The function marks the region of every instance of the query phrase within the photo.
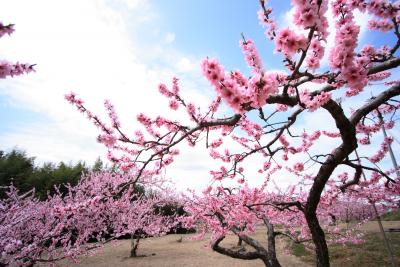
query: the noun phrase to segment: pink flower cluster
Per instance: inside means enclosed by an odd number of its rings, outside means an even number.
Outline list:
[[[232,139],[234,140],[243,147],[250,150],[252,149],[250,145],[251,145],[250,139],[246,137],[239,137],[235,135],[232,135]]]
[[[17,63],[15,64],[9,62],[2,60],[4,61],[0,61],[0,79],[6,78],[7,76],[11,76],[11,77],[20,75],[25,73],[29,73],[33,71],[34,71],[34,65]]]
[[[223,154],[218,152],[218,151],[212,148],[209,153],[212,158],[215,159],[220,159],[224,162],[230,162],[231,154],[230,154],[228,149],[225,149]],[[224,174],[226,173],[225,171]]]
[[[247,98],[251,100],[251,106],[255,108],[259,108],[266,104],[266,101],[269,95],[278,93],[278,88],[279,84],[278,79],[278,75],[273,72],[268,72],[263,74],[257,73],[254,74],[249,81],[248,85],[248,89],[246,93]]]
[[[188,204],[184,209],[191,215],[184,219],[184,227],[196,227],[199,231],[198,239],[204,237],[205,233],[210,231],[212,235],[211,240],[212,242],[218,238],[224,236],[234,227],[241,230],[242,235],[254,232],[256,224],[261,221],[256,214],[262,214],[263,209],[256,207],[253,211],[246,206],[263,201],[260,197],[260,191],[256,189],[250,189],[246,187],[233,194],[229,193],[233,189],[226,191],[224,187],[218,186],[214,192],[210,186],[203,192],[203,196],[192,195],[189,199]]]
[[[367,6],[367,9],[369,13],[373,14],[378,17],[383,18],[387,18],[389,19],[394,18],[398,19],[400,15],[399,13],[400,7],[400,3],[398,2],[399,1],[391,2],[387,0],[371,0]]]
[[[341,0],[333,3],[333,11],[335,16],[339,18],[336,22],[336,28],[335,45],[330,52],[329,58],[329,62],[332,69],[341,71],[340,78],[344,80],[349,88],[345,96],[352,96],[356,95],[363,90],[364,87],[367,83],[367,73],[366,66],[370,63],[368,57],[361,57],[355,58],[355,53],[354,51],[357,46],[358,35],[361,28],[355,24],[350,5]]]
[[[86,115],[88,119],[92,121],[96,127],[98,127],[102,132],[102,134],[98,135],[97,140],[99,143],[103,143],[106,147],[110,148],[114,148],[118,139],[114,134],[114,130],[121,126],[120,125],[117,115],[112,104],[107,100],[103,103],[108,113],[108,115],[111,120],[112,127],[108,127],[100,118],[93,114],[83,106],[84,102],[82,99],[78,98],[74,92],[65,95],[64,97],[68,102],[77,107],[78,111]]]
[[[169,90],[165,84],[160,84],[159,87],[159,92],[163,95],[170,99],[169,103],[169,107],[173,110],[177,110],[179,108],[180,102],[182,105],[186,105],[185,104],[182,100],[179,94],[179,90],[178,78],[174,77],[172,83],[173,83],[172,87],[172,91]]]
[[[7,76],[11,76],[11,77],[34,71],[34,65],[17,63],[15,64],[4,60],[0,60],[0,79],[6,78]],[[9,35],[14,32],[14,26],[13,24],[5,25],[1,22],[0,23],[0,38],[7,34]]]
[[[255,140],[259,140],[261,137],[263,133],[262,130],[263,130],[261,126],[257,123],[250,120],[244,117],[239,122],[240,128],[246,132],[247,133],[249,137],[253,137]]]
[[[222,67],[217,60],[207,58],[203,60],[202,65],[203,74],[215,88],[219,96],[232,108],[239,113],[244,113],[247,104],[254,108],[258,108],[264,105],[269,95],[277,93],[279,84],[278,79],[279,75],[276,73],[268,73],[260,72],[262,67],[260,59],[250,59],[255,56],[254,51],[250,45],[245,48],[251,50],[252,55],[246,50],[246,55],[249,55],[249,63],[254,65],[255,69],[252,77],[248,80],[238,71],[232,72],[231,76],[226,76]]]
[[[115,109],[113,105],[109,100],[105,100],[104,105],[107,111],[109,117],[111,121],[112,126],[115,128],[116,128],[120,127],[120,123],[116,111],[115,113]]]
[[[379,112],[383,114],[388,114],[396,111],[396,108],[398,108],[398,106],[386,104],[383,104],[378,107]],[[376,115],[378,115],[377,111],[376,113],[375,111]]]
[[[242,113],[245,111],[242,106],[241,97],[242,95],[241,90],[245,89],[244,87],[240,87],[236,81],[236,79],[231,79],[230,77],[226,77],[223,68],[216,59],[211,59],[205,58],[202,63],[202,68],[204,76],[209,80],[216,90],[219,96],[232,108],[237,112]]]
[[[294,170],[298,172],[300,172],[304,170],[304,166],[303,163],[297,162],[299,163],[296,163],[293,167]]]
[[[371,144],[371,140],[370,140],[369,136],[364,136],[366,137],[360,138],[358,139],[358,143],[359,143],[363,145],[367,145]]]
[[[99,136],[98,134],[97,140],[99,143],[103,143],[106,147],[110,148],[114,147],[115,144],[117,140],[115,136],[111,134],[100,134]]]
[[[337,138],[341,137],[341,136],[340,132],[330,132],[323,130],[322,133],[326,136],[333,138]]]
[[[328,8],[328,1],[320,1],[314,0],[310,1],[306,0],[292,0],[292,4],[294,5],[294,11],[293,20],[295,24],[305,29],[309,28],[314,27],[317,32],[318,32],[320,39],[326,39],[328,34],[327,30],[328,28],[328,22],[325,14]]]
[[[301,49],[301,50],[305,50],[307,46],[307,40],[305,36],[301,34],[297,34],[292,30],[288,28],[284,28],[278,32],[275,42],[276,46],[276,50],[279,52],[282,52],[285,56],[290,57]]]
[[[372,20],[368,21],[368,28],[372,30],[378,30],[384,32],[388,32],[394,28],[394,27],[391,21],[387,19],[382,19],[384,20]]]
[[[211,147],[214,148],[216,148],[220,146],[220,144],[221,146],[223,142],[222,138],[217,138],[219,139],[215,140],[211,143]]]
[[[302,139],[302,145],[299,147],[294,149],[293,154],[301,152],[307,152],[313,145],[315,141],[319,139],[321,135],[321,131],[317,130],[311,134],[309,134],[305,132],[301,135]]]
[[[212,174],[212,179],[216,181],[220,181],[224,179],[225,178],[233,178],[231,173],[230,175],[229,172],[224,166],[221,166],[220,169],[215,171],[211,170],[210,171],[211,176]],[[214,156],[212,154],[211,156],[216,158],[220,158],[220,155],[218,154]]]
[[[265,35],[266,35],[268,39],[273,40],[275,37],[275,32],[277,28],[275,21],[268,16],[272,13],[272,8],[268,7],[270,8],[266,8],[266,10],[260,9],[257,14],[258,14],[259,24],[266,28]]]
[[[310,50],[306,59],[307,66],[310,70],[314,70],[318,68],[319,68],[321,59],[322,59],[324,55],[325,49],[321,44],[321,41],[314,39],[311,43],[309,48]]]
[[[300,135],[302,141],[300,146],[294,147],[293,145],[292,147],[284,134],[281,134],[278,139],[281,144],[283,145],[283,149],[284,153],[281,158],[285,161],[289,161],[289,154],[296,154],[304,152],[306,152],[313,146],[315,141],[319,139],[321,135],[321,131],[317,130],[311,134],[304,132]],[[289,167],[285,167],[288,171],[293,172],[293,169]]]
[[[330,100],[332,96],[330,92],[326,92],[324,91],[315,96],[312,97],[308,91],[309,90],[303,90],[300,94],[300,99],[306,106],[308,110],[308,111],[312,112],[316,110],[325,104]]]
[[[261,59],[253,41],[249,39],[250,40],[241,40],[240,42],[240,46],[245,56],[246,61],[249,66],[253,68],[253,71],[257,73],[261,73],[263,72],[263,68]]]
[[[389,71],[381,71],[383,72],[379,72],[375,74],[373,74],[368,76],[369,81],[380,81],[386,79],[391,76],[391,72]]]
[[[367,125],[360,123],[356,125],[356,129],[358,133],[362,133],[368,135],[372,133],[375,133],[379,131],[382,125],[379,121],[378,123],[374,123],[369,125]]]
[[[368,158],[372,163],[376,163],[382,160],[385,156],[389,150],[389,147],[392,142],[393,142],[393,138],[391,137],[386,137],[381,145],[381,147],[376,154]]]
[[[384,82],[384,84],[389,86],[396,85],[400,85],[400,80],[394,80],[392,81]]]

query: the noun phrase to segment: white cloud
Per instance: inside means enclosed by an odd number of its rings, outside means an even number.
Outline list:
[[[29,156],[34,156],[36,159],[36,163],[40,165],[45,162],[55,162],[62,161],[66,162],[84,160],[89,164],[93,164],[98,155],[104,160],[105,160],[106,149],[102,146],[93,144],[94,136],[92,130],[91,134],[83,134],[77,133],[67,134],[55,123],[46,123],[46,125],[40,124],[37,125],[31,124],[19,129],[14,132],[3,133],[0,138],[2,144],[13,144],[19,149],[28,149]],[[6,147],[9,149],[13,147]]]
[[[16,23],[16,32],[10,37],[3,37],[0,41],[0,58],[37,64],[35,73],[3,80],[0,94],[15,106],[36,112],[43,116],[43,120],[27,125],[15,124],[12,131],[0,133],[0,149],[8,149],[16,145],[37,158],[39,162],[48,161],[73,161],[84,160],[92,163],[97,156],[105,157],[105,150],[102,145],[96,143],[97,129],[63,99],[64,94],[74,90],[83,99],[88,107],[107,121],[102,103],[107,97],[115,105],[123,126],[127,133],[132,133],[136,126],[136,114],[143,112],[152,116],[166,114],[183,119],[183,113],[172,114],[168,108],[168,101],[158,93],[157,86],[160,81],[170,85],[173,76],[178,72],[182,81],[182,94],[189,99],[196,99],[196,104],[205,105],[208,100],[207,94],[198,91],[199,84],[195,81],[200,77],[200,69],[195,67],[193,56],[183,54],[173,48],[163,48],[159,46],[158,61],[153,61],[151,66],[140,58],[143,53],[133,33],[151,10],[147,1],[132,1],[120,0],[130,8],[130,18],[139,18],[136,22],[129,21],[129,27],[123,8],[110,1],[53,1],[49,0],[29,1],[9,0],[0,11],[0,16],[5,23]],[[191,168],[191,158],[200,157],[192,151],[190,157],[184,159],[187,170]],[[175,37],[173,33],[166,33],[164,41],[172,43]],[[178,169],[175,176],[180,177],[185,175],[185,170],[181,174]],[[157,45],[149,44],[149,50]],[[190,81],[186,81],[185,77],[190,77]]]
[[[174,42],[175,40],[175,34],[170,32],[168,32],[167,34],[166,32],[165,38],[165,42],[166,44],[170,44]]]
[[[177,69],[182,72],[187,72],[192,71],[197,68],[198,68],[199,64],[196,64],[186,57],[182,57],[178,62],[177,65]]]
[[[124,4],[130,9],[134,9],[140,7],[142,7],[147,4],[147,0],[118,0],[116,1]]]

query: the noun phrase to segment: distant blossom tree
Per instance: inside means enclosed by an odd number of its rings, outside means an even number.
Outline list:
[[[38,262],[47,262],[52,265],[54,261],[66,258],[76,260],[79,255],[84,254],[88,255],[108,242],[123,235],[132,235],[133,243],[131,255],[136,256],[140,237],[159,236],[168,233],[176,224],[177,220],[174,215],[165,216],[156,212],[157,207],[172,203],[172,199],[161,194],[149,196],[142,194],[136,194],[133,185],[129,186],[122,192],[120,188],[130,180],[129,175],[106,172],[100,172],[90,174],[82,178],[76,186],[68,186],[68,192],[64,195],[59,192],[52,195],[43,201],[37,200],[33,191],[20,195],[14,186],[10,186],[8,192],[8,198],[0,199],[0,233],[2,237],[0,241],[0,264],[14,266],[31,266]],[[96,240],[98,242],[87,243],[92,240]]]
[[[39,262],[46,262],[53,266],[54,261],[69,258],[75,261],[80,254],[89,254],[107,242],[124,235],[131,234],[133,242],[130,256],[136,256],[140,238],[164,235],[177,225],[176,214],[165,216],[157,211],[165,205],[178,206],[175,199],[165,193],[164,186],[165,180],[154,176],[142,177],[140,183],[131,184],[131,175],[135,176],[134,169],[120,173],[105,171],[93,172],[81,178],[76,185],[65,184],[56,187],[53,194],[48,194],[47,198],[41,201],[35,194],[35,189],[22,193],[13,185],[1,187],[5,195],[0,195],[0,266],[31,266]],[[6,156],[2,151],[0,156],[9,174],[25,175],[20,171],[22,165],[26,175],[31,174],[33,167],[33,158],[28,159],[23,152],[14,151]],[[33,65],[0,61],[0,78],[12,77],[33,71]],[[0,37],[6,34],[10,34],[14,31],[13,24],[5,25],[0,22]],[[164,189],[147,196],[143,190],[156,188]],[[14,159],[19,159],[17,166],[8,163]],[[65,170],[67,166],[61,163],[58,169]],[[4,179],[9,179],[8,173],[3,173]],[[87,243],[92,240],[98,241],[95,243]],[[10,181],[2,181],[8,184]]]
[[[192,215],[192,224],[201,221],[204,228],[212,232],[212,248],[219,253],[242,259],[260,259],[268,266],[280,266],[275,253],[275,236],[282,235],[301,240],[310,239],[315,249],[317,266],[330,266],[326,234],[336,231],[329,226],[329,218],[337,215],[342,199],[361,199],[366,202],[372,200],[390,206],[397,201],[400,193],[398,171],[382,163],[394,138],[388,137],[380,140],[378,133],[382,127],[390,130],[395,124],[394,116],[399,108],[400,82],[397,77],[391,78],[391,71],[400,65],[398,50],[400,46],[400,3],[386,0],[335,0],[330,2],[336,30],[333,47],[326,52],[329,23],[327,18],[328,0],[291,0],[294,10],[292,20],[296,28],[278,27],[272,15],[273,10],[260,0],[261,9],[258,14],[261,25],[266,28],[266,37],[275,43],[277,52],[283,56],[284,71],[269,71],[265,69],[254,42],[244,37],[240,44],[251,71],[249,78],[238,70],[227,72],[217,59],[205,58],[201,64],[203,74],[216,91],[216,97],[204,111],[181,96],[178,78],[173,78],[171,88],[164,84],[159,85],[159,92],[168,99],[171,110],[184,109],[191,121],[188,125],[162,116],[151,118],[142,113],[136,119],[145,127],[130,136],[123,132],[113,105],[107,100],[105,104],[111,122],[107,123],[87,109],[83,101],[73,92],[65,98],[101,130],[97,140],[109,149],[108,158],[125,170],[134,169],[138,171],[129,183],[134,184],[147,176],[156,175],[173,162],[180,151],[175,147],[183,141],[192,146],[204,139],[211,158],[222,162],[221,168],[210,171],[212,178],[211,186],[204,191],[202,196],[193,196],[188,200],[187,209]],[[354,11],[370,14],[369,29],[393,34],[389,44],[379,47],[360,43],[360,26],[355,23]],[[316,111],[327,114],[331,120],[325,123],[337,129],[329,131],[315,124],[314,128],[299,133],[298,127],[302,120]],[[247,185],[246,165],[254,155],[259,155],[259,176],[265,180],[263,186],[254,189]],[[279,194],[269,188],[270,178],[284,170],[299,182]],[[229,230],[239,236],[255,251],[236,252],[219,244]],[[264,248],[248,234],[260,220],[268,227],[268,247]],[[284,225],[289,232],[275,232],[272,226],[277,223]],[[227,105],[234,113],[221,115],[221,104]],[[363,92],[372,85],[377,87],[372,98]],[[353,235],[338,241],[359,241]],[[354,99],[351,109],[341,104]],[[302,227],[300,233],[296,232],[289,224]],[[329,59],[326,67],[322,62],[325,53]],[[225,181],[234,181],[238,186],[226,185]],[[232,148],[232,139],[241,149]],[[317,151],[320,146],[326,145],[323,153]],[[371,148],[363,150],[355,151],[359,147]],[[340,97],[342,102],[333,98]],[[361,180],[363,172],[366,178]]]

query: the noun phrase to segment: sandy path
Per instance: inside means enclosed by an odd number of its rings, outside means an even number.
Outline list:
[[[194,241],[189,238],[194,235],[169,235],[158,238],[149,238],[141,241],[141,245],[139,249],[139,254],[149,255],[147,257],[129,258],[130,244],[130,240],[124,240],[118,241],[114,244],[108,244],[94,256],[90,257],[82,257],[78,265],[71,264],[71,262],[67,261],[57,263],[56,266],[103,267],[125,267],[129,266],[146,267],[153,267],[157,266],[166,267],[192,266],[197,267],[210,266],[215,267],[264,266],[260,260],[245,261],[230,258],[212,251],[207,245],[208,240]],[[277,238],[277,245],[278,259],[283,267],[305,267],[309,266],[293,255],[284,254],[284,241]],[[374,220],[363,225],[361,229],[368,232],[378,232],[379,230],[377,223]],[[232,247],[236,245],[237,237],[230,235],[223,241],[223,245],[227,247]],[[253,237],[260,241],[265,240],[265,229],[259,229]],[[385,228],[400,228],[400,221],[395,222],[383,222]],[[183,238],[182,242],[177,242],[182,236]]]
[[[81,258],[81,262],[75,266],[86,267],[90,266],[103,267],[123,267],[127,266],[144,267],[150,267],[157,266],[168,267],[191,266],[197,267],[204,266],[222,267],[253,266],[265,266],[260,260],[247,261],[230,258],[212,251],[207,245],[208,240],[196,241],[189,240],[190,235],[183,235],[183,242],[176,242],[182,235],[170,235],[159,238],[150,238],[143,240],[139,249],[139,254],[144,254],[150,256],[135,258],[129,258],[130,240],[125,240],[117,241],[116,245],[109,244],[94,256]],[[283,267],[304,267],[309,266],[292,255],[279,254],[278,257]],[[223,243],[226,246],[234,246],[238,240],[233,236],[228,236]],[[278,240],[277,247],[277,252],[283,252],[284,243]],[[60,262],[55,266],[72,266],[71,262]],[[256,233],[257,240],[262,240],[262,233]]]

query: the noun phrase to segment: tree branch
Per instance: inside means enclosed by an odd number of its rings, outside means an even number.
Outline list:
[[[234,258],[245,260],[253,260],[258,259],[262,256],[256,251],[253,252],[251,251],[237,250],[237,251],[219,246],[220,242],[226,237],[219,237],[212,245],[212,249],[217,252],[224,255]]]

